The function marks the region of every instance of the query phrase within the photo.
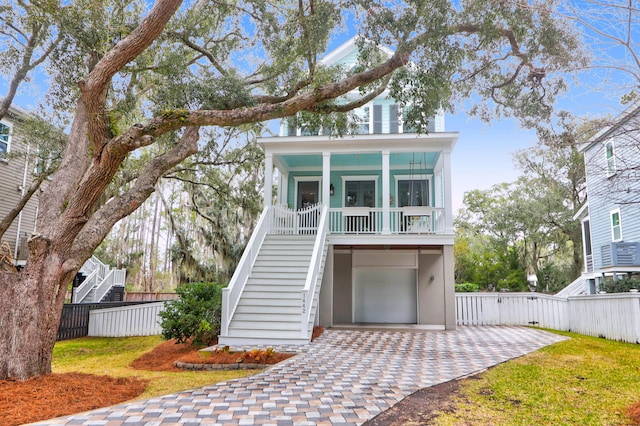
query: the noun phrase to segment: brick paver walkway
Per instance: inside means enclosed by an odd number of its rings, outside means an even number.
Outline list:
[[[474,373],[564,339],[560,336],[538,330],[519,327],[459,327],[457,331],[447,332],[336,330],[328,330],[301,354],[256,375],[179,393],[112,407],[39,423],[53,425],[197,425],[252,425],[256,424],[299,425],[360,424],[392,406],[416,390]]]

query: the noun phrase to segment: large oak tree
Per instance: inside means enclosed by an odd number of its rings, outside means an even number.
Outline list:
[[[347,112],[386,91],[403,105],[411,104],[407,119],[419,126],[439,108],[450,109],[460,101],[468,101],[472,112],[487,118],[512,114],[532,124],[550,115],[555,95],[564,88],[562,71],[574,68],[581,59],[579,43],[571,31],[571,25],[548,12],[554,9],[554,0],[509,1],[497,0],[452,2],[441,0],[374,1],[370,0],[209,0],[157,0],[153,7],[144,1],[115,0],[31,3],[59,27],[57,47],[50,57],[51,89],[48,95],[53,109],[70,108],[72,120],[62,161],[39,200],[38,233],[29,239],[29,259],[22,272],[0,274],[0,378],[22,379],[50,372],[52,350],[66,290],[70,280],[117,221],[135,211],[154,190],[157,180],[199,150],[202,126],[230,127],[298,115],[304,120],[323,115],[325,121],[344,123]],[[361,37],[358,64],[353,68],[325,67],[319,60],[330,40],[349,26]],[[141,164],[129,184],[122,188],[112,185],[124,162],[145,147],[152,147],[154,154]],[[377,55],[379,45],[391,47],[393,55]],[[350,93],[349,102],[335,100]]]

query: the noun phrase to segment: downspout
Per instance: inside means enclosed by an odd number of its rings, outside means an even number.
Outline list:
[[[20,188],[21,192],[21,197],[23,197],[25,193],[28,168],[30,150],[30,146],[27,144],[27,150],[25,158],[25,163],[23,175],[23,179],[22,184]],[[14,259],[17,259],[18,254],[18,250],[20,242],[20,237],[22,217],[22,209],[18,216],[17,232],[16,237],[16,242],[14,250]]]

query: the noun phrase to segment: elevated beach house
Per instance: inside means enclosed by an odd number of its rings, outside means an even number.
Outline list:
[[[629,107],[609,125],[592,137],[580,150],[584,153],[588,201],[575,216],[581,220],[582,226],[584,254],[584,265],[582,293],[596,293],[600,288],[600,281],[606,276],[616,279],[640,272],[640,129],[640,102],[636,102]]]
[[[444,131],[444,117],[438,116],[429,121],[430,133],[418,135],[403,125],[400,106],[383,94],[355,112],[363,119],[356,134],[337,139],[324,136],[321,129],[296,128],[283,122],[279,136],[259,140],[265,152],[265,208],[229,285],[223,292],[221,344],[248,344],[307,343],[315,324],[330,327],[364,325],[409,327],[440,330],[455,329],[453,233],[451,198],[451,156],[458,134]],[[348,64],[356,59],[357,47],[352,39],[324,58],[326,64]],[[277,194],[272,193],[272,183],[277,177]]]

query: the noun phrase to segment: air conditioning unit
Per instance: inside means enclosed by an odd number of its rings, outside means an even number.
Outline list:
[[[612,242],[610,245],[602,246],[602,266],[640,266],[640,242]]]

